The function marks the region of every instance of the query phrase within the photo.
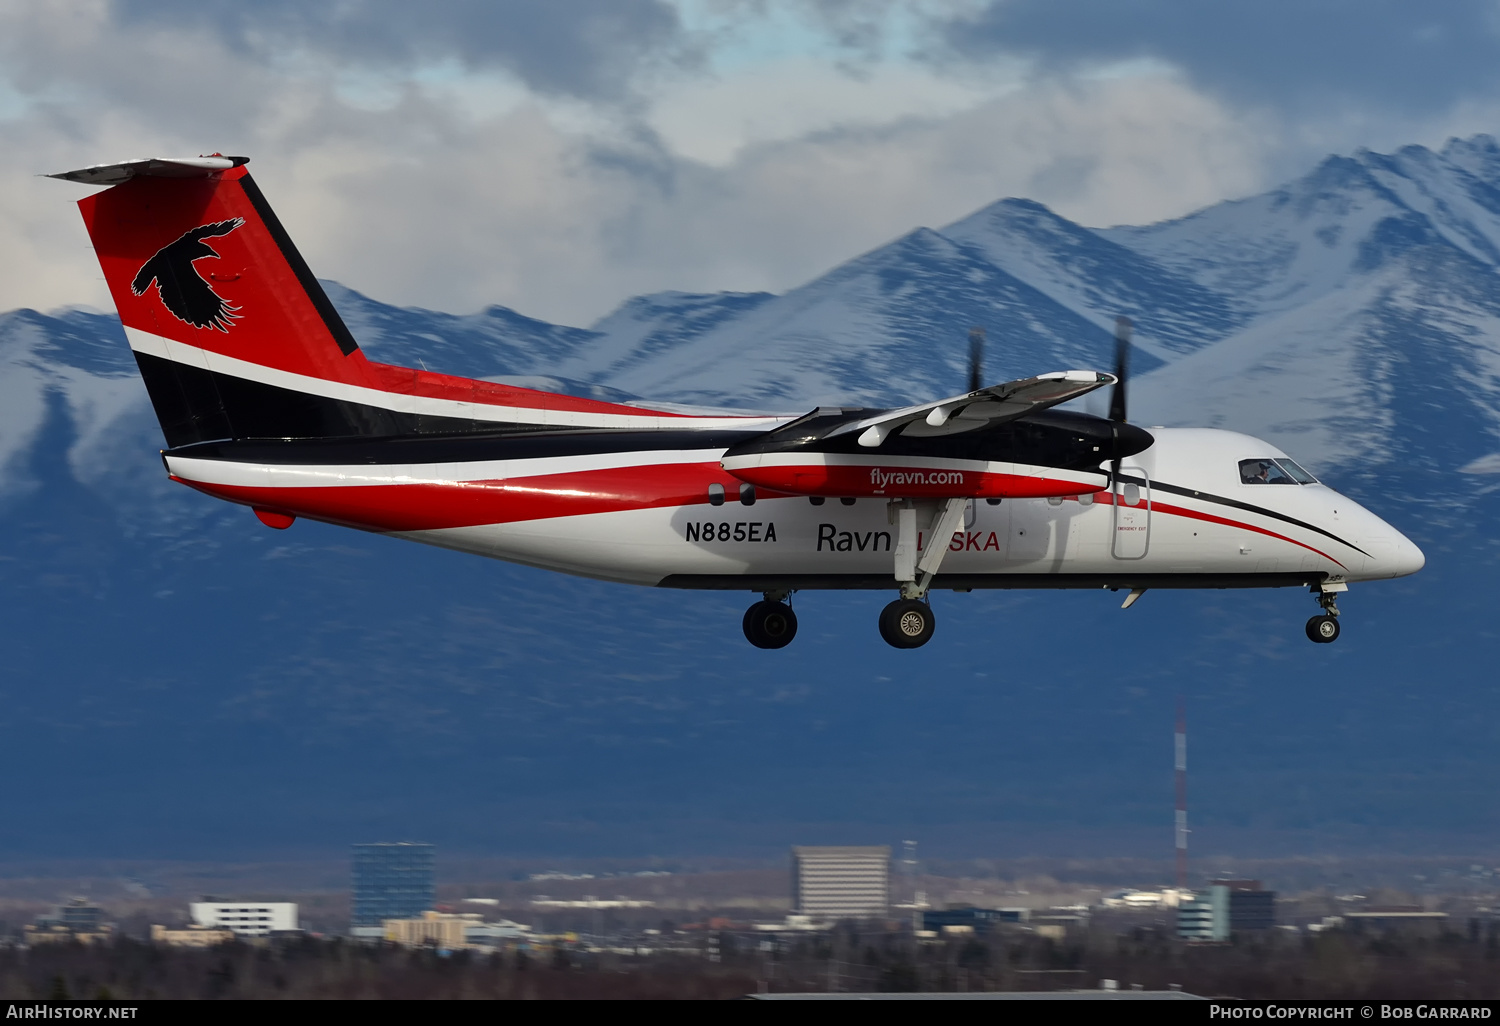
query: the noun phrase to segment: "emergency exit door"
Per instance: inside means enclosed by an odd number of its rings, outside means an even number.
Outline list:
[[[1112,483],[1113,518],[1112,553],[1115,558],[1128,560],[1144,558],[1148,551],[1151,513],[1151,493],[1149,477],[1144,470],[1134,467],[1125,467]]]

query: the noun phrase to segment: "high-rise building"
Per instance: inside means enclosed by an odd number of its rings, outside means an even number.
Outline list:
[[[845,918],[876,918],[888,915],[890,901],[889,892],[890,846],[839,846],[817,847],[800,846],[792,849],[794,911],[800,914],[828,919]]]
[[[434,846],[423,843],[400,842],[360,844],[353,845],[353,882],[352,925],[356,928],[379,930],[386,919],[414,919],[435,905]]]
[[[1260,880],[1238,879],[1212,880],[1213,885],[1225,887],[1228,891],[1229,909],[1229,926],[1232,933],[1254,930],[1269,930],[1275,926],[1275,892],[1263,889]]]
[[[1275,893],[1263,889],[1257,880],[1218,880],[1211,882],[1206,894],[1196,900],[1181,903],[1178,908],[1178,937],[1190,940],[1225,941],[1233,934],[1251,930],[1266,930],[1275,926]]]

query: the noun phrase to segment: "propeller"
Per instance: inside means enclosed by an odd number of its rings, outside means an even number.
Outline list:
[[[1115,363],[1114,372],[1117,382],[1113,387],[1109,411],[1109,419],[1117,423],[1125,423],[1127,419],[1126,391],[1128,378],[1129,356],[1133,327],[1133,323],[1129,317],[1121,315],[1116,318],[1115,327]]]
[[[983,378],[983,352],[986,336],[984,327],[974,326],[969,332],[969,367],[968,390],[971,393],[979,391],[984,385]]]
[[[1129,356],[1133,324],[1129,317],[1120,314],[1115,321],[1115,362],[1114,373],[1117,380],[1112,389],[1109,414],[1112,425],[1113,447],[1118,454],[1119,448],[1119,425],[1127,423],[1127,391]],[[1111,486],[1113,490],[1120,476],[1120,459],[1117,454],[1112,462],[1111,477]]]

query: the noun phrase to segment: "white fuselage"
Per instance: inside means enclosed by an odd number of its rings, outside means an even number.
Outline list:
[[[680,449],[401,466],[256,464],[166,454],[168,469],[177,479],[226,498],[551,570],[635,584],[760,590],[774,580],[791,587],[895,587],[893,564],[897,533],[890,499],[847,500],[784,496],[739,503],[733,490],[719,506],[709,502],[709,481],[724,479],[717,463],[723,449]],[[1220,430],[1152,428],[1155,444],[1124,461],[1115,488],[1070,498],[970,500],[962,528],[943,543],[950,547],[932,587],[1077,587],[1111,583],[1179,587],[1292,585],[1315,575],[1331,583],[1399,577],[1420,570],[1425,558],[1414,544],[1371,512],[1323,484],[1244,484],[1239,461],[1286,455],[1277,448],[1250,436]],[[336,510],[358,509],[363,488],[369,497],[436,488],[459,500],[498,491],[541,504],[488,522],[426,527],[329,511],[328,495],[345,497]],[[570,513],[567,499],[591,499],[596,478],[623,475],[688,481],[683,501]],[[922,550],[934,543],[928,529],[918,540]],[[918,505],[925,519],[937,506],[930,501]]]

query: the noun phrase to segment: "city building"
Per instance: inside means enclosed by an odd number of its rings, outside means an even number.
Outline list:
[[[384,921],[417,918],[435,905],[434,847],[429,844],[402,842],[361,844],[353,845],[352,868],[353,872],[352,929],[353,935],[378,939],[384,936]]]
[[[57,924],[28,925],[23,928],[23,942],[29,946],[48,943],[69,942],[77,942],[85,944],[107,942],[113,938],[113,927],[108,924],[102,924],[94,931],[74,931]]]
[[[481,915],[474,913],[452,914],[428,910],[416,917],[386,920],[383,924],[384,937],[386,941],[409,947],[430,946],[445,950],[456,950],[468,947],[467,930],[482,925]]]
[[[1208,888],[1207,893],[1197,899],[1180,902],[1177,909],[1177,936],[1183,940],[1220,942],[1227,941],[1230,935],[1229,904],[1229,889],[1221,885],[1213,885]]]
[[[531,905],[536,908],[555,909],[635,909],[655,907],[656,902],[652,900],[619,898],[603,899],[588,897],[581,899],[553,899],[546,896],[539,896],[531,900]]]
[[[1275,892],[1264,890],[1259,880],[1226,879],[1211,881],[1213,885],[1227,887],[1229,906],[1229,927],[1231,934],[1257,930],[1268,930],[1274,928],[1276,922],[1275,905]]]
[[[1191,892],[1174,888],[1167,888],[1160,890],[1152,891],[1129,889],[1117,891],[1103,898],[1101,904],[1107,908],[1141,909],[1176,908],[1182,900],[1191,900],[1194,896]]]
[[[34,924],[24,927],[23,934],[26,945],[54,942],[77,941],[83,943],[106,941],[113,937],[113,926],[104,922],[103,910],[90,904],[83,898],[75,898],[57,907],[52,914],[37,917]]]
[[[878,918],[888,915],[890,900],[889,893],[890,846],[837,846],[819,847],[799,846],[792,849],[793,910],[799,914],[827,919],[850,918]]]
[[[1195,901],[1185,901],[1178,905],[1178,935],[1181,939],[1207,941],[1225,941],[1234,933],[1272,929],[1275,925],[1275,892],[1264,890],[1259,880],[1213,880],[1204,896]]]
[[[278,902],[224,901],[206,900],[189,904],[190,918],[197,927],[227,929],[241,937],[267,937],[273,933],[298,931],[297,903]]]
[[[150,938],[152,942],[179,947],[208,947],[234,940],[236,935],[230,929],[208,928],[194,924],[183,928],[172,928],[160,925],[151,925]]]
[[[969,906],[950,907],[942,910],[925,910],[920,914],[923,931],[955,933],[963,932],[988,933],[997,925],[1002,923],[1019,924],[1028,922],[1030,910],[1022,908],[987,909]]]
[[[1367,906],[1358,910],[1345,912],[1342,917],[1344,927],[1358,931],[1374,928],[1382,931],[1424,929],[1428,931],[1439,930],[1447,924],[1449,913],[1438,911],[1429,911],[1418,905],[1388,905],[1384,906]]]
[[[530,926],[503,919],[497,922],[470,922],[464,929],[464,935],[467,946],[487,948],[506,947],[519,943],[529,944],[534,940]]]

